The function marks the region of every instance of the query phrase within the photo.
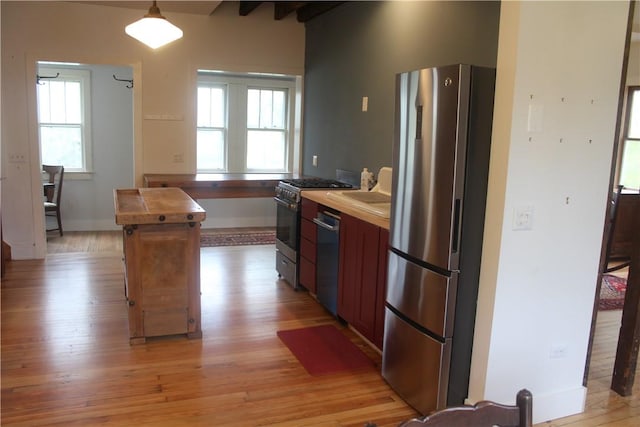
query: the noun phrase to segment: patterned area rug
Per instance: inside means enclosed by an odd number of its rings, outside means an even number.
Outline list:
[[[599,305],[598,310],[611,310],[622,309],[623,307],[627,281],[623,278],[609,274],[604,274],[603,277],[600,293]]]
[[[245,230],[239,229],[232,229],[228,230],[220,229],[201,229],[200,246],[203,247],[232,246],[253,245],[270,245],[275,244],[275,229],[249,229]]]

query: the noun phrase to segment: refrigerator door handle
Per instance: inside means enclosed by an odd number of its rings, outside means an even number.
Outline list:
[[[459,248],[460,234],[461,212],[461,199],[455,199],[454,212],[453,237],[452,235],[452,252],[457,253]]]

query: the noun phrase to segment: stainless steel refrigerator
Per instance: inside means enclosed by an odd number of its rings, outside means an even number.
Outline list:
[[[467,396],[478,288],[489,160],[495,79],[495,69],[466,65],[453,65],[398,74],[396,80],[396,106],[393,157],[393,182],[389,257],[382,374],[389,384],[412,406],[423,414],[448,406],[462,404]]]

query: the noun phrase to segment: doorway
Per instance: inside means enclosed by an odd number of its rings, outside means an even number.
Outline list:
[[[57,230],[46,232],[46,246],[57,244],[66,237],[71,238],[74,231],[110,231],[117,230],[113,217],[113,188],[128,188],[134,185],[134,144],[133,67],[129,66],[42,61],[38,61],[36,98],[38,122],[38,147],[42,164],[63,164],[65,168],[60,207],[64,235]],[[44,217],[45,229],[55,228],[55,217]]]
[[[640,6],[637,1],[630,3],[630,24],[628,34],[628,44],[625,64],[627,68],[623,72],[623,87],[621,91],[618,121],[616,128],[617,141],[614,145],[614,152],[610,182],[612,187],[620,185],[625,186],[625,191],[620,186],[617,191],[637,194],[640,189],[638,169],[628,165],[640,162],[640,137],[634,139],[636,133],[640,133],[640,94],[638,98],[636,107],[632,107],[635,102],[633,88],[640,86],[640,50],[638,46],[640,42]],[[592,365],[592,355],[603,350],[610,351],[615,354],[618,341],[618,332],[623,314],[621,308],[603,312],[596,306],[594,310],[591,329],[590,340],[583,383],[585,386],[593,381],[591,370],[598,372],[598,367]],[[609,246],[609,236],[612,232],[610,221],[605,225],[600,266],[600,272],[607,270]],[[605,381],[610,385],[613,375],[613,365],[611,360],[611,368],[605,367],[606,371],[598,373],[600,380]],[[628,279],[630,267],[608,273],[615,278]],[[610,331],[603,336],[599,331],[604,323]],[[607,285],[601,280],[597,287],[597,291],[601,293],[601,288]],[[606,340],[606,347],[603,347],[602,339]]]

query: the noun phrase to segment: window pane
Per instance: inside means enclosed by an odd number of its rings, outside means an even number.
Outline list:
[[[51,123],[50,102],[50,94],[48,82],[43,83],[45,84],[38,85],[38,94],[39,114],[39,118],[40,122],[44,122]]]
[[[632,140],[626,140],[624,148],[623,157],[620,174],[620,183],[626,187],[638,189],[640,188],[640,141]]]
[[[629,119],[628,133],[627,137],[636,139],[640,139],[640,90],[636,90],[632,92],[631,107]]]
[[[225,90],[221,87],[198,87],[197,114],[197,127],[225,127]]]
[[[286,110],[286,91],[282,90],[260,89],[249,89],[247,103],[247,127],[255,129],[284,129],[285,116]]]
[[[82,107],[81,100],[81,91],[79,82],[66,82],[65,87],[66,115],[66,119],[65,123],[72,124],[78,124],[82,123],[82,118],[81,111]]]
[[[211,127],[211,98],[210,100],[211,91],[207,88],[203,87],[199,87],[197,93],[197,127]]]
[[[49,82],[50,88],[51,123],[66,123],[65,119],[66,115],[65,86],[64,81],[58,82],[52,81],[54,82]]]
[[[211,88],[211,119],[213,127],[225,127],[225,94],[223,88]]]
[[[39,117],[40,121],[46,123],[69,124],[82,124],[82,118],[81,86],[80,82],[72,81],[45,81],[38,87]]]
[[[224,136],[223,131],[219,130],[197,130],[197,170],[225,170]]]
[[[273,96],[273,110],[272,127],[280,129],[284,129],[284,122],[286,109],[285,104],[285,91],[274,91]]]
[[[61,127],[41,126],[40,130],[41,134],[42,160],[42,164],[52,164],[56,165],[60,164],[64,165],[66,169],[83,169],[82,154],[81,131],[79,126],[73,127]]]
[[[260,128],[272,128],[272,105],[273,107],[272,98],[272,91],[268,90],[260,90]]]
[[[249,130],[247,137],[247,169],[270,170],[281,170],[285,168],[285,139],[284,132],[278,131],[269,131]]]
[[[248,89],[247,116],[247,128],[260,128],[260,90],[256,89]]]

